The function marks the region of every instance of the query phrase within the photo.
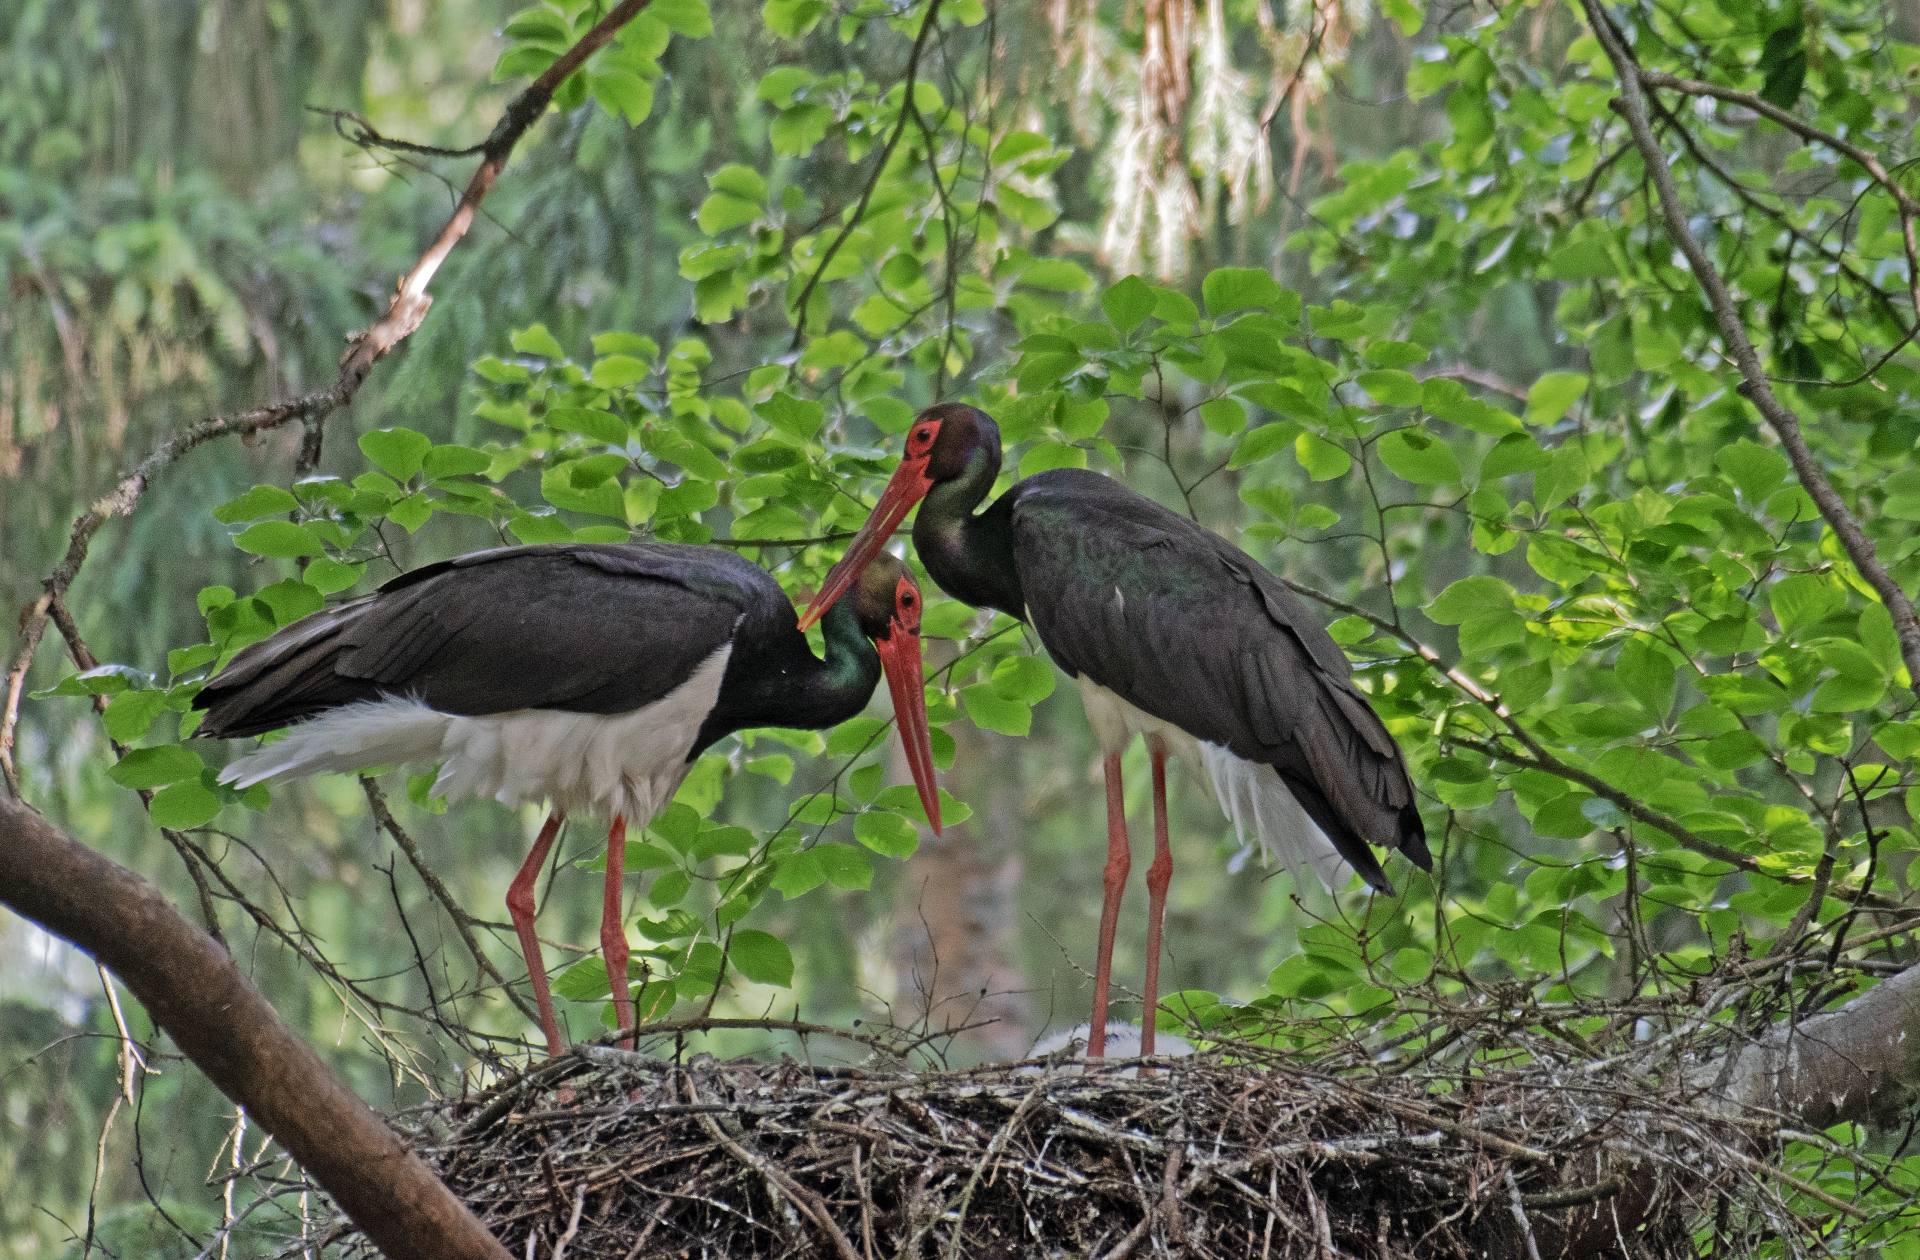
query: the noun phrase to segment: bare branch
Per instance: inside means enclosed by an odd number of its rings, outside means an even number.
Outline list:
[[[1611,105],[1626,118],[1648,175],[1658,192],[1667,233],[1686,258],[1713,311],[1726,350],[1743,378],[1737,391],[1755,405],[1779,439],[1801,483],[1866,581],[1870,583],[1892,616],[1913,687],[1920,693],[1920,627],[1913,604],[1876,557],[1875,547],[1850,512],[1808,446],[1796,416],[1776,398],[1727,285],[1693,233],[1670,167],[1650,125],[1642,81],[1734,100],[1806,137],[1833,144],[1894,191],[1910,241],[1913,198],[1898,188],[1873,156],[1831,137],[1750,95],[1642,70],[1597,0],[1583,0],[1588,20],[1614,67],[1622,91]]]
[[[0,799],[0,902],[93,955],[122,979],[154,1020],[221,1091],[259,1122],[324,1186],[350,1218],[387,1254],[438,1260],[507,1260],[508,1253],[366,1104],[348,1090],[278,1015],[218,943],[183,919],[154,885],[65,835],[21,801]]]

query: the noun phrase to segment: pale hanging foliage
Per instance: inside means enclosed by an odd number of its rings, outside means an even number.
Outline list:
[[[1251,79],[1233,65],[1222,0],[1212,0],[1207,7],[1207,28],[1197,56],[1199,91],[1190,130],[1191,161],[1196,171],[1203,174],[1201,221],[1211,221],[1217,214],[1219,192],[1226,189],[1228,222],[1238,226],[1270,204],[1273,188],[1271,150],[1265,124],[1245,107],[1252,98]]]
[[[1196,0],[1153,0],[1125,7],[1118,20],[1138,23],[1138,54],[1101,17],[1098,0],[1050,0],[1047,10],[1070,123],[1079,142],[1097,150],[1107,212],[1095,233],[1061,228],[1060,244],[1090,249],[1117,274],[1150,272],[1163,281],[1178,280],[1191,266],[1192,244],[1218,219],[1224,194],[1227,222],[1240,226],[1269,205],[1275,188],[1269,130],[1281,107],[1291,105],[1297,151],[1290,191],[1298,191],[1300,157],[1312,145],[1305,110],[1325,97],[1331,77],[1366,24],[1367,0],[1301,0],[1278,22],[1266,3],[1255,5],[1261,42],[1271,60],[1267,101],[1259,103],[1254,76],[1235,65],[1224,0],[1201,0],[1204,21],[1196,22]]]

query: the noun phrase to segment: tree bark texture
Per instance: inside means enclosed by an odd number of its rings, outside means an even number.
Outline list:
[[[1804,1127],[1815,1132],[1845,1121],[1872,1123],[1889,1121],[1920,1091],[1920,966],[1914,966],[1882,982],[1839,1009],[1775,1028],[1738,1054],[1728,1074],[1727,1092],[1732,1101],[1797,1116]]]
[[[365,1103],[339,1082],[309,1045],[292,1030],[213,939],[181,917],[155,885],[70,838],[18,799],[0,797],[0,902],[88,953],[116,973],[178,1047],[221,1091],[267,1129],[385,1255],[435,1260],[507,1260],[509,1254]]]

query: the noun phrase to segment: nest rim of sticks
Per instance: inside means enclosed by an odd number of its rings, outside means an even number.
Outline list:
[[[1725,1204],[1776,1236],[1798,1218],[1747,1150],[1782,1119],[1735,1114],[1686,1083],[1687,1052],[1630,1060],[1535,1056],[1521,1065],[1307,1064],[1270,1048],[1235,1043],[1181,1058],[1085,1060],[1064,1055],[955,1071],[912,1071],[878,1054],[865,1068],[694,1055],[671,1059],[586,1043],[480,1094],[438,1100],[395,1117],[418,1150],[518,1257],[581,1257],[1001,1257],[1255,1256],[1285,1258],[1676,1256],[1698,1254],[1690,1231],[1719,1211],[1718,1230],[1740,1233]],[[349,1254],[359,1246],[346,1229],[333,1234]]]

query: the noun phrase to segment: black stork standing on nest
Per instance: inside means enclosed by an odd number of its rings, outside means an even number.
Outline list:
[[[1141,1053],[1153,1054],[1165,894],[1172,874],[1164,780],[1169,751],[1212,787],[1243,840],[1280,859],[1298,881],[1310,869],[1326,884],[1344,862],[1381,892],[1392,888],[1368,844],[1397,849],[1424,870],[1432,863],[1400,748],[1352,681],[1348,658],[1288,588],[1253,558],[1201,526],[1090,470],[1061,468],[1024,479],[977,515],[1003,464],[999,432],[993,419],[970,405],[941,404],[921,412],[909,429],[904,456],[870,518],[801,620],[805,626],[831,608],[917,502],[923,501],[912,535],[928,573],[953,597],[1029,621],[1056,662],[1078,680],[1085,710],[1103,748],[1109,837],[1089,1055],[1104,1055],[1113,941],[1130,861],[1121,783],[1121,754],[1136,733],[1145,737],[1151,758],[1156,853],[1148,874],[1149,916]]]
[[[193,702],[208,713],[198,733],[216,738],[248,737],[292,725],[289,735],[225,767],[220,780],[243,787],[268,780],[382,764],[440,764],[436,790],[452,800],[470,794],[512,805],[550,801],[553,808],[510,888],[506,903],[527,961],[550,1054],[560,1052],[559,1031],[533,925],[535,879],[568,813],[610,818],[601,942],[621,1030],[634,1029],[621,903],[625,831],[629,820],[642,826],[670,802],[697,754],[728,733],[761,725],[824,729],[862,711],[884,669],[916,786],[936,835],[940,822],[922,679],[919,590],[903,564],[882,553],[863,566],[850,610],[824,620],[825,660],[814,657],[788,598],[772,577],[752,562],[718,548],[655,543],[535,545],[482,551],[410,571],[366,597],[313,614],[239,653]]]

